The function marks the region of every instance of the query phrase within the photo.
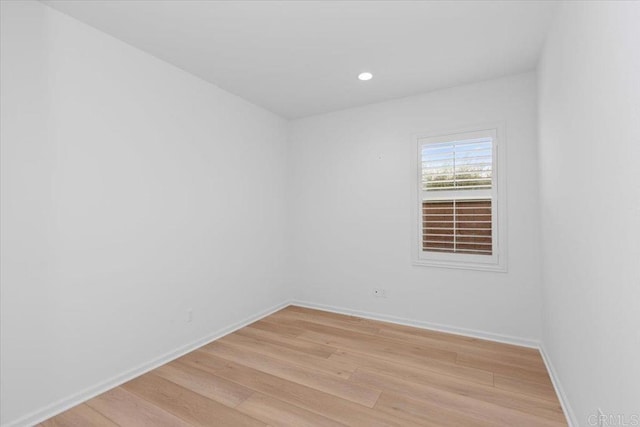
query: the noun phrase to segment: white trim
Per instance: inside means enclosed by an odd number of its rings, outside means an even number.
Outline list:
[[[561,383],[554,367],[546,351],[543,343],[541,342],[539,346],[539,350],[548,372],[557,395],[569,427],[579,427],[579,424],[571,407],[568,399],[561,385]]]
[[[439,261],[434,259],[428,260],[424,259],[412,260],[412,265],[417,266],[450,268],[470,270],[499,272],[502,273],[507,272],[506,266],[500,266],[495,264],[483,263],[476,263],[468,261],[455,261],[445,260]]]
[[[451,129],[447,129],[425,133],[414,134],[411,140],[411,174],[418,179],[412,178],[411,182],[412,200],[416,195],[417,207],[411,204],[411,243],[412,265],[425,267],[438,267],[499,272],[504,273],[508,271],[507,253],[508,232],[507,205],[507,124],[503,121],[498,121]],[[421,247],[422,223],[421,207],[422,203],[422,192],[420,184],[422,178],[421,169],[418,165],[423,141],[438,141],[444,138],[468,135],[483,135],[488,131],[494,132],[493,139],[493,170],[492,207],[493,235],[493,253],[490,257],[464,254],[432,253],[422,252]]]
[[[531,338],[523,338],[483,331],[452,326],[429,322],[405,318],[389,315],[345,308],[296,300],[290,303],[292,305],[315,309],[341,314],[355,316],[373,320],[383,321],[417,328],[449,333],[519,346],[538,349],[539,347],[539,341]]]
[[[291,301],[287,300],[276,305],[261,311],[257,314],[253,315],[195,341],[168,352],[161,356],[93,386],[53,403],[13,421],[3,425],[2,427],[8,427],[29,426],[37,424],[111,389],[161,366],[194,350],[246,326],[290,305]]]

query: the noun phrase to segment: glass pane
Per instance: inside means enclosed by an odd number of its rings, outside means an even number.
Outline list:
[[[482,255],[492,255],[492,199],[479,199],[477,200],[460,200],[426,201],[422,203],[422,223],[423,227],[422,244],[422,250],[430,252],[464,253]]]
[[[450,190],[463,189],[467,190],[478,189],[488,189],[492,188],[493,156],[493,143],[491,137],[477,139],[433,144],[426,144],[422,146],[422,187],[424,191]]]

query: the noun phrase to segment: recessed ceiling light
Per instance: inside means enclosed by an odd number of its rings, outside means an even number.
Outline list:
[[[373,76],[372,73],[368,72],[363,72],[358,75],[358,79],[362,81],[366,81],[371,80]]]

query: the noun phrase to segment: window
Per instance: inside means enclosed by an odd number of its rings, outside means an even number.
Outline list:
[[[498,129],[494,128],[433,137],[418,137],[418,183],[418,219],[417,264],[498,270],[505,270],[501,230],[503,216],[498,208],[504,201],[499,191],[498,172]]]

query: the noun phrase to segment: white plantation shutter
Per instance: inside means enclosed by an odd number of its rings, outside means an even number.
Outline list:
[[[423,234],[422,239],[424,251],[462,253],[484,255],[491,255],[493,251],[491,199],[481,199],[477,200],[451,200],[423,201]]]
[[[495,166],[495,129],[419,140],[420,153],[421,235],[421,250],[425,253],[465,254],[477,260],[491,258],[496,250],[496,186],[494,170]]]
[[[491,138],[480,138],[475,140],[457,141],[443,143],[423,144],[422,149],[422,185],[424,191],[468,190],[491,189],[492,182],[493,151]]]

